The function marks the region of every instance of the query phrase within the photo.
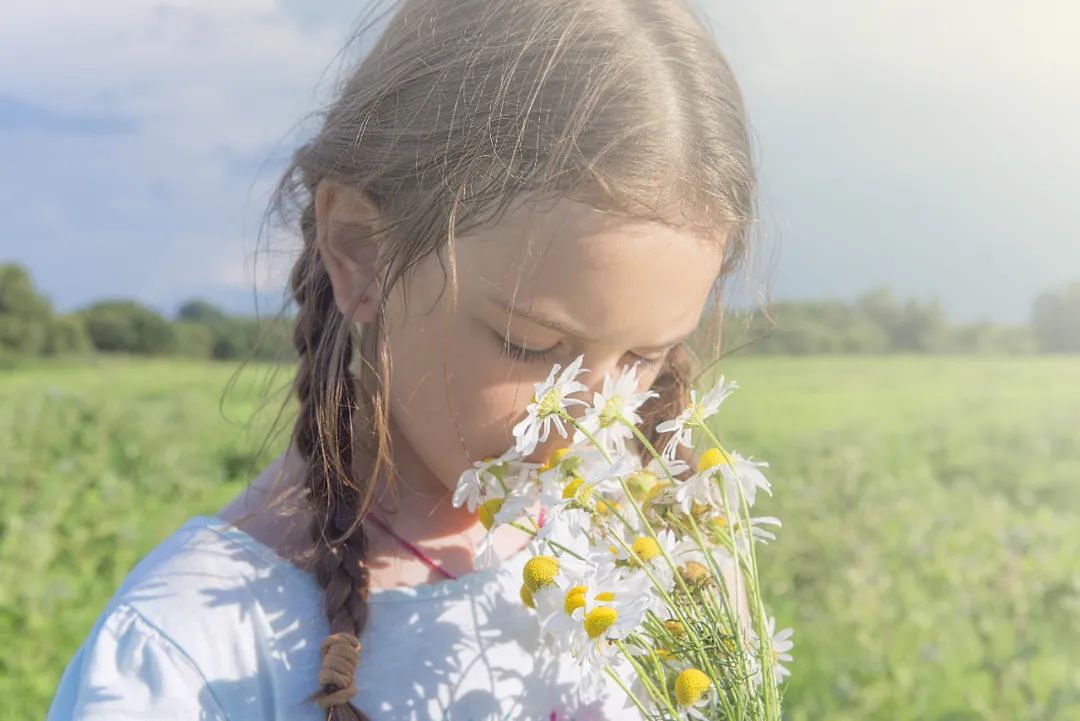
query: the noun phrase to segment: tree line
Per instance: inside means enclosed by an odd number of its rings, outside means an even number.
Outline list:
[[[740,352],[774,354],[984,353],[993,354],[1080,353],[1080,282],[1073,282],[1061,288],[1044,291],[1034,300],[1027,325],[1010,325],[988,322],[956,324],[949,321],[938,301],[900,300],[887,288],[879,288],[861,295],[851,301],[779,301],[766,310],[729,313],[723,322],[724,347],[745,346]]]
[[[1080,352],[1080,281],[1044,292],[1033,302],[1028,325],[1012,326],[986,322],[965,325],[950,323],[937,301],[900,300],[884,287],[859,296],[853,301],[780,301],[765,309],[726,312],[722,328],[725,348],[739,348],[740,353],[781,354],[982,353],[1015,354]],[[102,353],[179,356],[222,360],[248,358],[289,362],[294,360],[290,316],[266,319],[229,314],[207,300],[193,299],[182,304],[171,319],[131,299],[105,299],[68,313],[55,313],[50,300],[36,289],[28,271],[17,263],[0,264],[0,359]]]
[[[69,313],[55,313],[49,299],[37,291],[28,272],[20,264],[0,264],[0,359],[18,357],[74,355],[93,353],[122,353],[153,356],[176,356],[213,359],[295,360],[291,342],[291,319],[260,318],[232,315],[206,301],[194,299],[182,304],[171,319],[131,299],[103,299]]]

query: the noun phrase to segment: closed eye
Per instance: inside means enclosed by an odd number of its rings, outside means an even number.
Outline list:
[[[492,334],[498,342],[499,349],[503,356],[513,359],[539,363],[550,361],[559,347],[558,343],[548,348],[540,350],[527,349],[512,343],[508,340],[493,330]],[[633,363],[639,366],[649,368],[661,364],[666,354],[662,354],[658,357],[648,358],[632,353]]]
[[[551,359],[559,345],[559,343],[546,349],[540,350],[526,349],[512,343],[493,330],[492,333],[498,342],[500,352],[506,357],[516,360],[523,360],[529,362],[543,362]]]

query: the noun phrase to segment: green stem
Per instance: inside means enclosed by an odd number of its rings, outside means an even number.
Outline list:
[[[617,534],[613,534],[620,545],[636,560],[672,610],[684,621],[690,636],[714,683],[719,688],[720,678],[696,630],[695,624],[690,623],[682,605],[675,604],[668,593],[658,583],[638,556],[625,543]],[[619,476],[620,486],[652,539],[656,541],[661,553],[673,572],[675,580],[688,599],[692,596],[674,561],[667,552],[647,518],[642,508],[636,503],[624,480]],[[617,414],[617,418],[630,429],[635,436],[658,461],[670,481],[674,484],[675,478],[661,456],[643,434],[622,414]],[[563,410],[559,413],[562,418],[570,423],[585,436],[610,464],[612,459],[596,438],[575,419]],[[620,520],[627,525],[625,520],[619,515]]]
[[[676,579],[681,589],[688,599],[692,596],[676,565],[667,553],[646,517],[645,513],[636,503],[632,503],[649,534],[655,540],[664,557],[673,570]],[[661,456],[647,438],[627,419],[621,413],[616,417],[629,428],[650,453],[660,464],[670,481],[674,484],[675,478]],[[702,658],[715,684],[719,684],[719,677],[695,630],[691,634],[701,652]],[[628,488],[621,477],[619,482],[628,498],[632,498]],[[707,549],[701,549],[707,553]]]
[[[745,516],[747,540],[750,551],[750,563],[755,591],[752,607],[754,621],[759,640],[763,680],[763,685],[766,689],[766,708],[771,711],[779,711],[779,702],[776,696],[775,671],[773,663],[772,638],[767,637],[764,618],[765,612],[759,596],[760,588],[756,558],[755,543],[752,533],[749,509],[738,478],[734,463],[720,442],[699,416],[695,422],[723,456],[725,462],[737,476],[735,482],[743,512]],[[730,512],[728,508],[726,488],[722,485],[721,494],[725,507],[725,513],[731,518]],[[736,543],[734,550],[738,554],[738,547]],[[733,529],[734,524],[729,523],[729,527]],[[734,530],[732,535],[734,543]]]
[[[739,646],[737,655],[741,673],[744,678],[749,676],[749,669],[746,664],[746,659],[741,647],[742,624],[738,614],[738,579],[736,578],[736,590],[734,596],[735,610],[731,611],[731,598],[728,593],[727,586],[722,570],[718,566],[710,550],[704,549],[704,555],[715,577],[721,585],[721,591],[723,595],[721,602],[726,611]],[[704,548],[704,544],[695,520],[692,515],[689,515],[691,533],[698,545]],[[725,694],[718,694],[726,710],[730,711],[730,705]]]
[[[493,474],[504,492],[504,497],[508,497],[510,494],[510,490],[501,476]],[[536,521],[532,518],[531,514],[526,514],[526,516],[529,520],[535,532],[539,532],[539,526]],[[506,470],[504,466],[503,473]]]
[[[624,493],[642,521],[650,536],[654,540],[672,571],[677,582],[689,599],[691,593],[682,578],[677,566],[666,551],[641,508],[635,502],[624,480],[620,476],[618,479]],[[610,465],[611,459],[594,436],[565,411],[563,417],[582,433],[600,452]],[[646,573],[671,607],[681,614],[682,608],[672,602],[665,589],[661,588],[652,576],[646,569]],[[613,534],[616,539],[639,564],[645,571],[645,565],[617,534]],[[623,416],[619,414],[621,421],[633,427]],[[646,439],[649,450],[655,455],[655,451]],[[620,516],[621,520],[629,527],[628,523]],[[684,615],[682,620],[689,620]],[[668,470],[669,478],[673,479]]]
[[[630,501],[650,536],[654,540],[673,572],[675,580],[688,599],[692,596],[675,563],[659,541],[657,534],[649,522],[643,510],[638,504],[633,502],[633,498],[624,480],[620,477],[619,482],[625,495]],[[615,417],[628,428],[658,462],[671,482],[675,484],[675,478],[662,456],[633,423],[619,412]],[[687,623],[689,633],[714,683],[719,687],[720,678],[693,624]],[[660,590],[670,608],[676,612],[684,622],[689,620],[681,606],[673,604],[665,589]],[[604,454],[595,438],[580,426],[576,420],[567,415],[566,418],[588,438]],[[641,564],[640,560],[631,550],[626,550]],[[660,587],[646,571],[655,586]],[[617,538],[621,545],[626,546],[621,540]],[[706,549],[702,548],[703,552],[708,553]]]
[[[626,694],[637,707],[641,711],[643,719],[649,719],[652,714],[650,712],[622,681],[612,667],[609,665],[605,667],[605,671]]]
[[[554,541],[549,538],[545,541],[551,545],[572,556],[582,561],[586,561],[586,559],[574,551],[559,543]],[[535,537],[537,532],[525,527],[519,525],[517,521],[507,524],[531,535]]]
[[[675,719],[680,718],[678,711],[672,703],[666,691],[662,694],[656,690],[647,672],[637,661],[633,654],[630,654],[622,640],[615,640],[616,645],[631,664],[650,693],[655,699],[659,698],[673,715]]]

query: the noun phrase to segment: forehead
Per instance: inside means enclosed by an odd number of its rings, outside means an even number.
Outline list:
[[[586,204],[563,198],[540,206],[518,205],[494,224],[460,236],[456,245],[461,300],[470,304],[484,304],[491,297],[513,301],[514,307],[527,313],[530,307],[562,315],[597,333],[617,337],[626,334],[654,335],[662,331],[665,337],[695,327],[713,282],[721,269],[721,248],[685,231],[654,222],[629,219],[601,211]]]

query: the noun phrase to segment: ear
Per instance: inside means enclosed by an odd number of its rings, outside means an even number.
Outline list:
[[[316,234],[319,251],[331,281],[336,305],[347,320],[359,323],[370,323],[375,319],[381,293],[376,278],[376,266],[381,238],[374,237],[383,227],[383,219],[377,205],[367,193],[360,189],[324,178],[318,183],[315,193]]]

